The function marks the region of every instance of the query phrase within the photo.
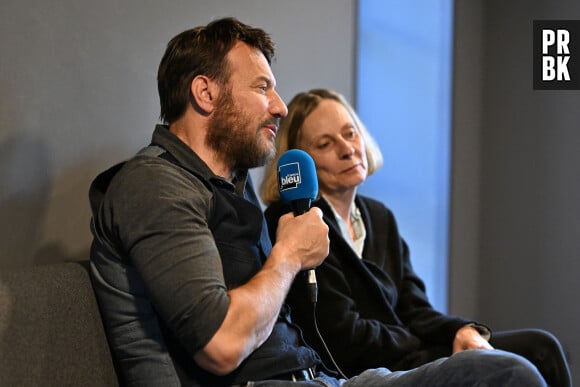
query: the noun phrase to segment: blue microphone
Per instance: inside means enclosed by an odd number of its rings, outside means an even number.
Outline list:
[[[279,158],[277,166],[278,184],[279,193],[282,201],[290,205],[296,217],[308,211],[318,194],[318,183],[314,161],[308,153],[298,149],[292,149],[287,151]],[[315,270],[310,268],[307,272],[307,280],[311,302],[316,303],[318,291]]]
[[[312,201],[316,199],[318,192],[318,184],[315,166],[313,159],[308,153],[298,149],[292,149],[287,151],[280,157],[277,168],[278,176],[278,188],[282,201],[291,205],[293,211],[296,216],[303,214],[310,208]]]

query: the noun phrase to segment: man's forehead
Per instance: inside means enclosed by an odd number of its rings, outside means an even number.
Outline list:
[[[270,66],[264,54],[258,49],[243,42],[237,42],[227,55],[232,71],[232,76],[234,76],[256,80],[264,79],[271,83],[276,83]]]

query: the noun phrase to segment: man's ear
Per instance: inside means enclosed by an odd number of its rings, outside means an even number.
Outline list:
[[[203,75],[198,75],[193,80],[191,84],[191,89],[190,89],[193,100],[194,108],[200,110],[200,113],[210,114],[214,110],[219,92],[219,87],[216,82]]]

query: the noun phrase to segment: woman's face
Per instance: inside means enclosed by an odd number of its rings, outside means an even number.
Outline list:
[[[324,194],[331,195],[355,189],[367,178],[368,165],[364,143],[362,138],[346,108],[339,102],[329,99],[324,99],[319,104],[305,119],[302,128],[299,146],[313,157],[316,165],[320,191]]]

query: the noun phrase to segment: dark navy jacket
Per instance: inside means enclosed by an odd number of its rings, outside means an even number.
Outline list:
[[[355,199],[362,216],[367,234],[361,260],[344,239],[330,206],[323,198],[312,204],[321,208],[325,221],[329,226],[330,252],[328,257],[316,270],[318,285],[317,321],[322,335],[341,369],[348,375],[355,375],[368,368],[386,367],[392,370],[407,369],[450,354],[452,342],[456,331],[471,320],[445,315],[433,309],[427,298],[424,284],[414,271],[410,259],[408,247],[399,233],[395,219],[391,211],[378,201],[359,195]],[[314,328],[312,309],[302,301],[307,297],[303,278],[298,277],[291,290],[287,300],[292,309],[293,320],[303,328],[306,340],[322,355],[326,365],[331,365]],[[279,202],[271,205],[265,213],[270,229],[270,234],[274,237],[279,217],[291,209]]]

